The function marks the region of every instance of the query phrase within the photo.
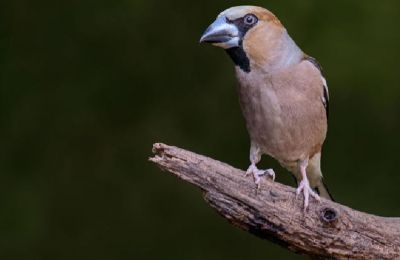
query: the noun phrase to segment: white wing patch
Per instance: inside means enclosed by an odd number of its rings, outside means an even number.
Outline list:
[[[321,77],[323,84],[323,86],[327,94],[328,98],[329,101],[329,91],[328,86],[326,80],[322,75]]]
[[[321,77],[322,81],[324,90],[323,92],[322,101],[327,112],[327,117],[329,114],[329,91],[326,80],[322,75]]]
[[[321,97],[321,99],[325,108],[327,119],[329,116],[329,92],[326,80],[323,75],[323,71],[321,66],[316,59],[310,56],[306,55],[304,55],[303,60],[306,60],[313,64],[319,71],[321,75],[321,79],[323,86],[323,94]]]

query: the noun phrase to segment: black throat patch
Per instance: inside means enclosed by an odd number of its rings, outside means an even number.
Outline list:
[[[235,65],[240,67],[244,72],[248,73],[251,71],[250,66],[250,61],[247,56],[242,46],[238,47],[234,47],[226,50],[227,54],[228,54],[235,64]]]
[[[255,15],[251,14],[247,14],[246,16],[233,20],[231,20],[227,19],[226,22],[235,25],[239,31],[240,37],[240,39],[239,46],[228,49],[226,51],[235,64],[235,65],[240,67],[244,72],[248,73],[251,71],[250,62],[250,61],[248,57],[243,48],[243,39],[247,32],[258,23],[258,19]],[[253,23],[250,24],[246,23],[246,18],[252,18]]]

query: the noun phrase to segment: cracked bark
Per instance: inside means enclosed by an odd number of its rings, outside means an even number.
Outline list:
[[[296,198],[294,188],[263,179],[260,190],[256,191],[253,179],[244,177],[244,172],[222,162],[175,147],[157,143],[152,146],[155,156],[149,159],[161,168],[188,182],[197,186],[204,191],[204,198],[214,209],[231,223],[236,226],[259,237],[279,244],[291,251],[319,258],[344,259],[400,259],[400,218],[386,218],[364,213],[321,198],[321,203],[311,200],[307,212],[302,211],[303,201],[302,195]]]

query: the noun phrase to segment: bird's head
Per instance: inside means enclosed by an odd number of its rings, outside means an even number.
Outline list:
[[[246,72],[250,72],[252,66],[257,66],[261,67],[273,60],[279,53],[282,43],[282,36],[287,34],[285,29],[276,16],[269,11],[263,8],[254,6],[237,6],[228,9],[219,14],[216,20],[209,26],[200,39],[200,43],[208,43],[225,49],[231,57],[237,66]]]

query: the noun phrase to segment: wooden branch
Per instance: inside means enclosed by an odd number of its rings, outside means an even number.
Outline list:
[[[277,243],[292,251],[317,257],[336,259],[352,258],[363,259],[391,259],[400,258],[400,218],[386,218],[360,212],[339,204],[323,199],[319,203],[311,198],[308,212],[303,211],[303,200],[302,196],[295,197],[295,189],[269,180],[263,180],[260,190],[256,191],[252,177],[246,178],[243,171],[216,160],[175,147],[159,143],[153,145],[154,157],[149,159],[162,169],[170,172],[180,178],[201,188],[204,192],[205,200],[225,218],[234,225],[264,239]]]

